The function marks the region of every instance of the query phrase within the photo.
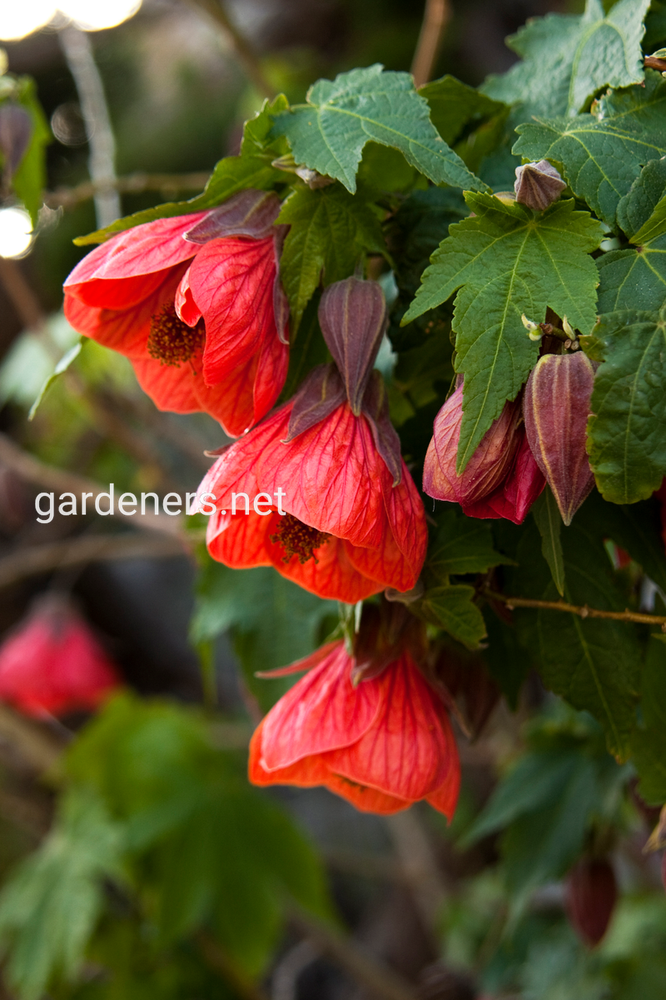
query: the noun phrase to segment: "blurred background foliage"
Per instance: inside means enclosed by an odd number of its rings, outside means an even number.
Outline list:
[[[524,998],[528,1000],[643,1000],[666,993],[666,907],[657,857],[641,850],[659,814],[637,797],[633,772],[609,757],[597,723],[546,693],[518,647],[504,652],[513,669],[501,679],[510,704],[491,696],[484,728],[473,742],[461,739],[464,788],[453,825],[424,807],[385,820],[360,814],[323,790],[252,790],[245,779],[246,748],[252,725],[286,688],[287,680],[257,680],[254,673],[294,661],[328,638],[338,611],[265,568],[236,573],[211,562],[202,549],[203,521],[188,523],[194,557],[173,533],[129,533],[96,517],[35,522],[34,497],[41,490],[59,489],[58,471],[78,483],[115,483],[130,491],[192,491],[209,464],[203,450],[219,447],[225,438],[210,417],[160,414],[139,390],[127,361],[89,341],[81,347],[60,312],[63,280],[84,252],[71,239],[97,227],[93,200],[67,195],[88,179],[89,146],[77,89],[55,27],[4,44],[10,74],[32,76],[51,134],[46,153],[48,192],[29,252],[18,260],[0,259],[0,630],[8,633],[45,589],[68,589],[120,668],[127,688],[94,717],[38,724],[0,707],[0,897],[1,997],[31,1000],[312,1000]],[[119,27],[89,34],[112,118],[118,174],[203,175],[238,147],[243,120],[259,110],[264,95],[249,81],[229,39],[201,9],[180,0],[145,0],[138,13]],[[269,86],[298,102],[314,79],[380,60],[388,69],[409,69],[420,28],[424,4],[380,0],[229,0],[229,16],[255,51]],[[530,16],[582,10],[582,3],[527,0],[454,0],[434,76],[451,73],[473,86],[514,62],[503,40]],[[437,387],[451,381],[447,325],[442,321],[424,351],[404,352],[394,372],[393,411],[408,458],[422,459],[414,413],[437,412]],[[386,290],[407,306],[429,254],[461,207],[449,192],[418,191],[392,221],[389,239],[403,257],[400,285],[386,281]],[[611,857],[621,892],[609,933],[594,951],[584,947],[565,915],[565,876],[582,854],[595,849]],[[184,193],[176,179],[122,195],[122,214],[201,189],[196,177]],[[32,422],[27,413],[62,355],[72,362],[47,390]],[[472,679],[479,658],[451,642],[451,657]],[[666,670],[664,645],[653,643],[651,671]],[[511,526],[494,534],[499,551],[511,553]],[[656,3],[650,29],[659,43],[663,5]],[[618,570],[630,590],[632,566]]]

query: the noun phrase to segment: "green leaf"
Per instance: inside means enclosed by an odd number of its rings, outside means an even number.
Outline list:
[[[340,281],[353,273],[358,260],[364,252],[384,253],[386,249],[379,220],[369,203],[361,197],[350,195],[339,183],[331,186],[313,190],[306,187],[295,190],[284,203],[278,221],[291,226],[283,247],[280,265],[281,281],[290,303],[290,326],[292,337],[296,334],[305,309],[320,281],[322,274],[325,285]]]
[[[436,537],[428,555],[427,568],[438,578],[444,580],[450,575],[460,575],[483,572],[493,566],[510,561],[494,550],[491,526],[483,520],[466,517],[453,506],[448,506],[438,517],[438,528]]]
[[[576,195],[585,200],[596,214],[614,228],[618,206],[640,174],[642,165],[665,154],[666,148],[663,121],[666,108],[666,84],[659,73],[648,71],[645,87],[634,87],[623,93],[623,100],[604,99],[596,113],[580,115],[573,119],[564,117],[551,120],[535,116],[535,121],[519,125],[515,131],[521,136],[513,148],[514,153],[531,160],[545,158],[561,165],[565,179]]]
[[[110,811],[124,821],[137,891],[158,932],[162,946],[189,935],[202,926],[213,926],[225,951],[249,976],[261,973],[271,955],[283,922],[285,898],[290,897],[324,918],[331,914],[321,867],[313,851],[275,801],[247,784],[245,763],[236,754],[216,747],[204,719],[193,711],[171,704],[144,701],[123,695],[108,704],[72,747],[67,760],[68,774],[77,781],[92,785],[106,800]]]
[[[477,605],[473,603],[475,592],[473,587],[465,585],[449,585],[430,589],[426,592],[423,602],[423,609],[429,618],[470,649],[478,649],[481,641],[486,635],[486,629],[483,617]]]
[[[596,372],[588,430],[588,449],[592,468],[600,491],[606,500],[619,504],[629,504],[649,497],[659,486],[666,472],[666,372],[664,368],[664,354],[666,350],[666,305],[658,312],[619,311],[602,317],[596,335],[604,344],[604,362]]]
[[[584,333],[590,331],[596,322],[596,276],[594,262],[589,254],[602,240],[602,226],[586,212],[576,211],[572,200],[557,202],[541,214],[516,203],[506,203],[491,195],[466,193],[466,201],[475,216],[450,227],[450,234],[435,252],[412,305],[403,319],[404,324],[448,299],[458,288],[452,328],[456,331],[456,370],[465,374],[463,413],[457,468],[460,474],[493,421],[499,416],[506,400],[515,398],[537,359],[539,346],[528,338],[521,317],[523,313],[536,322],[544,322],[548,306]]]
[[[446,183],[458,187],[484,190],[486,186],[467,169],[462,161],[442,139],[430,120],[428,104],[416,91],[410,74],[383,70],[379,63],[370,67],[339,74],[334,81],[320,80],[309,90],[306,105],[298,105],[276,116],[272,135],[287,137],[296,162],[340,181],[353,194],[356,190],[356,175],[365,144],[371,141],[400,150],[408,162],[436,184]]]
[[[649,646],[644,669],[640,710],[643,724],[633,734],[631,749],[632,757],[640,778],[639,790],[642,797],[649,805],[661,806],[666,800],[666,645],[660,642],[651,642]]]
[[[52,980],[75,978],[83,959],[86,946],[99,917],[104,899],[103,880],[118,874],[122,843],[121,828],[111,820],[102,802],[90,790],[71,790],[61,803],[55,825],[39,849],[22,862],[5,884],[0,895],[0,943],[10,954],[3,969],[10,986],[25,1000],[38,1000]]]
[[[246,682],[264,708],[268,709],[288,685],[285,681],[256,680],[254,673],[287,665],[311,653],[320,642],[320,631],[327,618],[334,618],[337,622],[337,604],[317,597],[284,578],[272,568],[267,567],[245,570],[233,570],[209,559],[199,584],[197,603],[191,625],[192,636],[196,642],[212,638],[232,627],[235,651],[242,663]]]
[[[564,563],[561,540],[562,519],[550,487],[546,485],[545,490],[533,505],[531,510],[541,536],[541,551],[551,571],[552,577],[559,594],[564,595],[565,576]]]
[[[103,242],[116,233],[156,219],[172,217],[209,209],[227,200],[240,191],[250,188],[268,191],[277,184],[292,180],[293,176],[272,166],[272,161],[285,150],[281,143],[265,138],[270,126],[270,114],[282,112],[288,105],[286,98],[281,94],[271,104],[267,102],[255,118],[246,123],[240,156],[225,157],[217,163],[203,193],[189,200],[165,203],[149,209],[145,209],[113,222],[110,226],[75,239],[75,244],[79,246]]]
[[[81,351],[83,344],[83,337],[70,348],[57,363],[53,372],[43,383],[37,396],[32,405],[28,414],[28,420],[32,421],[46,393],[55,380],[68,369],[71,363],[77,358]]]
[[[573,116],[584,109],[591,97],[608,85],[617,88],[642,82],[644,76],[641,43],[644,32],[643,21],[651,0],[620,0],[605,15],[601,0],[587,0],[585,12],[580,16],[549,14],[545,17],[532,19],[518,33],[507,40],[507,44],[523,59],[503,75],[489,77],[481,89],[491,97],[509,104],[522,102],[525,118],[535,115],[561,115]]]
[[[532,666],[529,656],[519,642],[515,627],[501,620],[492,609],[486,606],[484,615],[488,637],[488,647],[484,654],[484,661],[490,674],[503,692],[511,709],[516,711],[521,688]]]
[[[458,80],[449,74],[418,89],[419,94],[429,102],[431,121],[445,142],[451,145],[458,139],[464,127],[470,124],[478,124],[504,111],[505,105],[501,102],[494,100],[478,90]]]
[[[664,550],[660,512],[660,505],[657,498],[628,506],[605,502],[597,491],[593,491],[578,515],[579,520],[596,527],[600,535],[611,539],[629,554],[631,558],[641,566],[649,578],[655,582],[662,590],[666,591],[666,555]]]
[[[299,328],[299,337],[290,344],[289,357],[289,367],[284,387],[278,401],[280,403],[290,399],[294,394],[304,379],[315,366],[329,362],[331,357],[322,335],[318,319],[318,307],[321,297],[320,293],[316,290],[305,309]]]
[[[618,205],[617,216],[619,225],[633,243],[640,245],[660,235],[666,230],[666,157],[648,162],[632,185],[630,191],[623,197]]]
[[[548,609],[539,610],[515,609],[514,618],[523,645],[529,650],[546,686],[566,699],[573,707],[591,712],[604,728],[610,752],[623,759],[628,755],[630,737],[635,721],[635,707],[640,679],[640,652],[634,628],[631,624],[587,618]],[[578,606],[586,605],[603,610],[623,611],[626,601],[614,585],[611,566],[600,535],[579,517],[561,534],[566,578],[565,601]],[[545,564],[534,559],[538,541],[536,527],[525,530],[518,549],[519,571],[508,571],[507,588],[511,594],[550,601],[557,601],[559,596]]]

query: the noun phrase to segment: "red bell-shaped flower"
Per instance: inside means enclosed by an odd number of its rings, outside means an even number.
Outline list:
[[[286,330],[287,306],[277,275],[283,228],[274,224],[281,205],[276,195],[247,189],[212,211],[156,220],[115,235],[82,260],[65,282],[65,313],[74,329],[129,357],[141,385],[160,409],[181,412],[205,411],[220,421],[228,434],[238,436],[264,416],[274,404],[285,381],[288,362]]]
[[[40,599],[32,611],[5,640],[0,648],[0,700],[9,702],[25,713],[34,716],[61,715],[71,711],[95,709],[120,683],[115,668],[88,626],[66,599],[58,595],[49,595]]]
[[[527,443],[519,401],[507,402],[501,414],[484,436],[461,475],[455,471],[462,418],[463,388],[461,384],[446,402],[437,415],[424,466],[423,483],[424,492],[436,499],[459,503],[466,515],[479,518],[506,518],[516,523],[522,523],[530,508],[545,486],[545,480],[536,463]]]
[[[428,683],[416,664],[409,644],[398,639],[390,656],[381,648],[378,661],[367,663],[367,649],[362,653],[363,664],[359,664],[359,655],[349,655],[343,641],[331,643],[278,674],[309,670],[275,705],[253,735],[250,748],[249,777],[257,785],[288,784],[304,787],[322,785],[343,797],[362,811],[387,814],[398,812],[423,799],[451,819],[454,814],[460,782],[460,765],[452,729],[442,696]],[[365,608],[361,636],[365,628]]]
[[[207,497],[217,510],[210,518],[206,540],[210,554],[233,569],[272,564],[280,573],[320,596],[354,603],[389,586],[403,592],[415,586],[425,558],[427,532],[422,502],[401,457],[397,436],[388,418],[388,405],[380,374],[371,370],[385,324],[385,306],[379,285],[352,278],[327,288],[320,307],[324,334],[332,324],[349,324],[356,334],[350,352],[364,352],[363,364],[345,363],[345,382],[333,364],[314,369],[294,397],[221,455],[198,488],[200,503]],[[337,345],[328,337],[333,355]],[[336,327],[341,336],[351,331]]]

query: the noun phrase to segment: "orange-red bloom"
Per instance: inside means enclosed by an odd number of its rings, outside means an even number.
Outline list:
[[[72,711],[96,708],[120,682],[114,666],[85,622],[65,600],[53,595],[42,599],[24,621],[9,635],[0,648],[0,700],[11,703],[25,713],[34,716],[59,715]]]
[[[256,785],[287,784],[305,787],[324,785],[363,811],[388,814],[398,812],[423,799],[451,819],[455,811],[460,781],[460,766],[453,733],[442,698],[424,678],[408,650],[398,651],[385,668],[354,686],[351,675],[355,664],[342,641],[329,644],[293,667],[310,671],[277,702],[255,731],[250,745],[249,779]]]
[[[213,494],[216,512],[209,519],[207,540],[210,555],[234,569],[272,564],[280,573],[320,596],[354,603],[388,587],[404,592],[415,586],[425,557],[427,532],[422,502],[400,455],[398,437],[389,422],[386,397],[380,375],[371,371],[385,320],[385,305],[378,285],[350,278],[326,290],[320,311],[325,335],[332,316],[334,324],[344,315],[351,318],[357,334],[353,348],[362,353],[368,337],[374,344],[351,374],[347,364],[345,381],[332,364],[314,369],[295,397],[223,453],[200,485],[199,498]]]
[[[519,402],[507,402],[501,414],[484,436],[461,475],[456,472],[457,453],[461,427],[463,388],[461,384],[437,413],[424,467],[423,482],[424,492],[436,499],[459,503],[466,515],[481,518],[506,518],[518,524],[522,523],[530,508],[545,487],[545,480],[528,445]]]
[[[278,278],[278,264],[283,227],[273,225],[280,207],[277,195],[245,190],[217,209],[145,223],[111,237],[82,260],[65,281],[65,312],[71,324],[80,332],[130,358],[141,386],[161,409],[182,412],[206,411],[220,421],[229,435],[238,436],[264,416],[274,404],[287,376],[288,348],[285,335],[287,306]]]

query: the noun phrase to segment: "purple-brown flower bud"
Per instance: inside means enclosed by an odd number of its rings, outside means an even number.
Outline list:
[[[517,202],[525,205],[534,210],[543,211],[559,198],[566,185],[558,171],[546,159],[541,161],[528,163],[516,168],[516,180],[514,187]]]
[[[594,379],[594,368],[583,352],[561,355],[548,354],[541,357],[529,378],[525,391],[523,405],[526,431],[530,448],[539,467],[545,476],[555,497],[564,523],[568,525],[594,485],[594,479],[585,449],[587,422]]]
[[[322,296],[318,312],[319,319],[324,339],[335,361],[343,380],[352,412],[356,415],[360,414],[364,395],[387,324],[387,311],[383,292],[376,282],[351,277],[329,286]]]
[[[566,880],[566,908],[569,919],[574,929],[583,942],[590,947],[596,946],[604,937],[612,916],[617,896],[616,880],[610,863],[606,860],[582,859],[570,871]]]
[[[464,508],[492,494],[503,481],[510,470],[520,444],[520,405],[517,401],[507,402],[500,416],[487,431],[468,463],[462,475],[456,474],[456,460],[461,428],[463,389],[461,385],[448,399],[435,418],[432,438],[429,445],[424,465],[423,488],[428,495],[436,499],[460,503]]]

